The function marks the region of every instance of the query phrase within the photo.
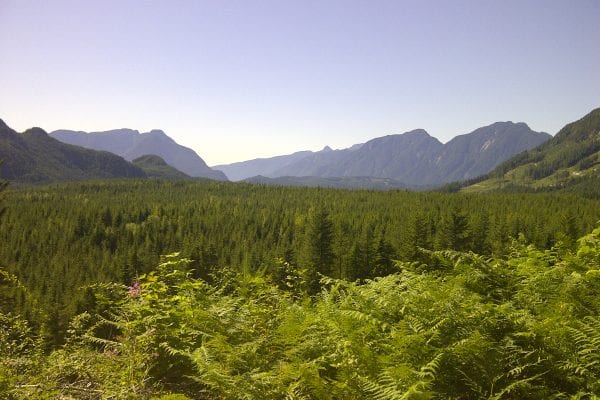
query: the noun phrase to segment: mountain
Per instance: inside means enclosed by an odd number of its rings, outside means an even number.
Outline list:
[[[464,135],[459,135],[444,145],[421,128],[402,134],[390,135],[373,139],[366,143],[339,150],[332,150],[328,147],[319,152],[295,153],[295,160],[291,156],[282,156],[276,160],[286,165],[273,170],[274,163],[270,164],[271,170],[252,169],[253,173],[272,178],[281,177],[319,177],[323,178],[364,176],[391,179],[412,187],[431,187],[458,180],[466,180],[487,173],[500,163],[518,153],[536,146],[549,139],[551,135],[533,131],[524,123],[498,122]],[[244,177],[243,172],[236,169],[237,177]],[[257,165],[253,159],[244,165]],[[218,166],[227,171],[230,166]]]
[[[287,165],[275,171],[271,175],[272,177],[293,176],[299,177],[308,176],[317,176],[321,177],[336,176],[340,177],[344,175],[327,174],[328,169],[345,161],[358,147],[354,147],[346,149],[336,150],[332,150],[328,145],[320,151],[312,153],[305,157],[293,163]],[[369,174],[355,174],[361,176],[366,176]]]
[[[121,156],[127,160],[131,161],[144,155],[153,154],[160,156],[168,164],[192,177],[203,177],[216,180],[227,180],[226,176],[220,171],[216,171],[207,166],[203,159],[191,149],[178,144],[161,130],[154,130],[144,133],[129,129],[118,129],[109,131],[88,133],[79,131],[59,130],[49,133],[52,137],[66,143],[97,150],[108,151]]]
[[[342,162],[331,165],[324,169],[324,176],[368,176],[395,179],[411,186],[429,184],[422,179],[426,170],[424,166],[432,162],[436,154],[443,148],[443,144],[431,136],[423,129],[419,129],[398,135],[390,135],[370,140],[356,150],[348,151]]]
[[[143,170],[146,174],[149,177],[174,180],[190,179],[190,176],[182,172],[167,164],[161,157],[151,154],[153,155],[144,155],[133,160],[132,163]]]
[[[501,163],[524,150],[531,149],[551,138],[547,133],[532,131],[526,123],[497,122],[488,126],[477,129],[468,134],[457,136],[444,145],[443,149],[437,154],[431,174],[425,180],[430,183],[440,184],[438,183],[467,180],[485,174]]]
[[[468,191],[477,191],[502,189],[519,190],[534,189],[538,190],[559,189],[564,189],[577,186],[582,188],[590,185],[600,189],[600,108],[597,108],[579,120],[568,124],[559,131],[553,138],[533,149],[521,153],[500,165],[488,174],[462,189]]]
[[[300,151],[292,154],[272,157],[270,158],[261,158],[229,164],[212,166],[212,168],[224,172],[229,179],[233,181],[239,181],[248,178],[260,175],[263,176],[271,176],[275,171],[310,155],[315,153],[308,151]]]
[[[51,137],[43,130],[39,128],[32,128],[22,133],[17,133],[0,120],[0,158],[3,162],[0,171],[1,178],[24,183],[41,183],[76,180],[114,178],[146,177],[144,171],[116,155],[108,152],[91,150],[63,143]]]
[[[271,178],[260,176],[255,176],[244,180],[243,182],[255,184],[286,186],[324,187],[330,188],[347,189],[370,189],[383,190],[406,189],[407,187],[403,183],[387,178],[359,177],[317,177],[313,176],[301,177],[289,177],[291,176]]]

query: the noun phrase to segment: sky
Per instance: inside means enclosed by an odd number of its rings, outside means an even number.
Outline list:
[[[496,121],[526,122],[532,129],[554,134],[567,123],[578,119],[600,104],[600,0],[455,0],[363,0],[297,0],[137,1],[131,0],[65,1],[0,0],[0,118],[19,132],[36,125],[48,131],[63,129],[90,131],[130,128],[143,132],[160,128],[179,143],[192,148],[210,165],[324,148],[342,148],[380,136],[422,128],[443,142]]]

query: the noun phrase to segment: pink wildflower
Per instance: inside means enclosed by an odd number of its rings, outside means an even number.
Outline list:
[[[128,294],[131,297],[136,297],[140,295],[142,290],[138,282],[134,282],[132,286],[129,287]]]

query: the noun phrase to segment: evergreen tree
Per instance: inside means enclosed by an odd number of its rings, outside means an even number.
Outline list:
[[[375,257],[374,269],[372,273],[373,276],[385,276],[390,274],[396,271],[394,267],[395,262],[393,261],[398,257],[394,248],[386,239],[384,234],[382,234],[378,242],[376,250]]]
[[[354,237],[351,224],[346,220],[345,220],[336,225],[336,231],[334,245],[334,253],[336,254],[336,258],[333,276],[340,279],[344,279],[346,277],[350,255],[348,249],[352,247]]]
[[[307,284],[310,293],[316,293],[319,288],[319,282],[318,273],[329,276],[332,275],[335,257],[333,250],[334,229],[330,218],[329,213],[326,209],[322,208],[313,214],[307,231],[305,247],[305,264],[307,271]]]
[[[575,241],[579,236],[580,232],[577,226],[577,222],[575,216],[572,214],[566,214],[561,217],[561,224],[563,228],[561,233],[563,234],[563,242],[569,246],[573,247],[575,245]]]
[[[359,280],[362,281],[373,277],[376,269],[377,251],[373,236],[373,227],[367,227],[366,230],[360,239],[353,245],[346,275],[347,279],[351,281]]]
[[[0,201],[2,198],[2,193],[6,188],[8,185],[8,181],[6,180],[1,180],[0,178]],[[5,209],[0,203],[0,215],[1,217],[5,210]],[[0,160],[0,170],[1,170],[3,162],[3,160]]]
[[[443,249],[466,250],[470,244],[471,238],[468,219],[466,215],[454,209],[451,213],[443,218],[442,217],[441,226],[438,232],[437,242],[436,244],[438,249]]]
[[[365,275],[364,268],[364,262],[363,251],[361,247],[360,243],[354,243],[350,252],[349,260],[345,272],[344,278],[349,281],[354,281],[361,278]]]
[[[472,245],[472,250],[477,253],[482,254],[488,254],[491,250],[491,246],[489,242],[489,235],[490,225],[489,218],[487,213],[483,213],[478,220],[476,225],[473,230]]]
[[[402,244],[402,258],[408,260],[414,260],[418,258],[418,248],[431,248],[430,238],[432,233],[432,229],[425,215],[417,214],[412,222],[410,223],[408,235],[408,240],[405,240]]]

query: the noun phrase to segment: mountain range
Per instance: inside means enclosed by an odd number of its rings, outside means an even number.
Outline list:
[[[532,131],[525,123],[498,122],[463,135],[457,136],[444,145],[421,128],[402,134],[390,135],[373,139],[363,144],[358,144],[346,149],[334,150],[327,147],[317,152],[303,151],[284,156],[254,160],[213,167],[225,172],[231,180],[243,180],[258,175],[268,178],[315,177],[327,178],[342,177],[370,177],[391,179],[412,187],[417,186],[427,186],[431,187],[458,180],[466,180],[487,173],[502,162],[523,151],[531,149],[551,138],[550,134]]]
[[[144,133],[130,129],[117,129],[108,131],[87,133],[82,131],[58,130],[51,132],[50,136],[62,142],[96,150],[108,151],[118,155],[129,161],[145,155],[153,154],[161,157],[167,164],[192,177],[202,177],[215,180],[227,180],[225,174],[220,171],[211,169],[197,153],[191,149],[178,144],[161,130],[154,130]]]
[[[567,190],[600,196],[600,107],[577,121],[566,125],[555,136],[533,131],[524,123],[499,122],[456,137],[444,145],[421,128],[402,134],[381,137],[337,151],[327,147],[318,152],[304,151],[287,155],[220,166],[234,179],[252,183],[294,186],[316,186],[346,188],[396,189],[421,189],[438,186],[445,182],[457,182],[445,185],[444,190],[482,191],[489,190]],[[120,130],[91,134],[69,131],[55,131],[52,136],[110,150],[94,150],[56,140],[39,127],[18,134],[0,119],[0,178],[23,183],[45,183],[61,181],[131,177],[136,178],[191,179],[189,174],[176,168],[172,164],[190,163],[196,174],[201,173],[224,180],[224,174],[210,169],[195,152],[176,143],[160,130],[142,134],[132,130]],[[169,154],[176,159],[170,162],[155,153]],[[127,155],[131,162],[109,151]]]

